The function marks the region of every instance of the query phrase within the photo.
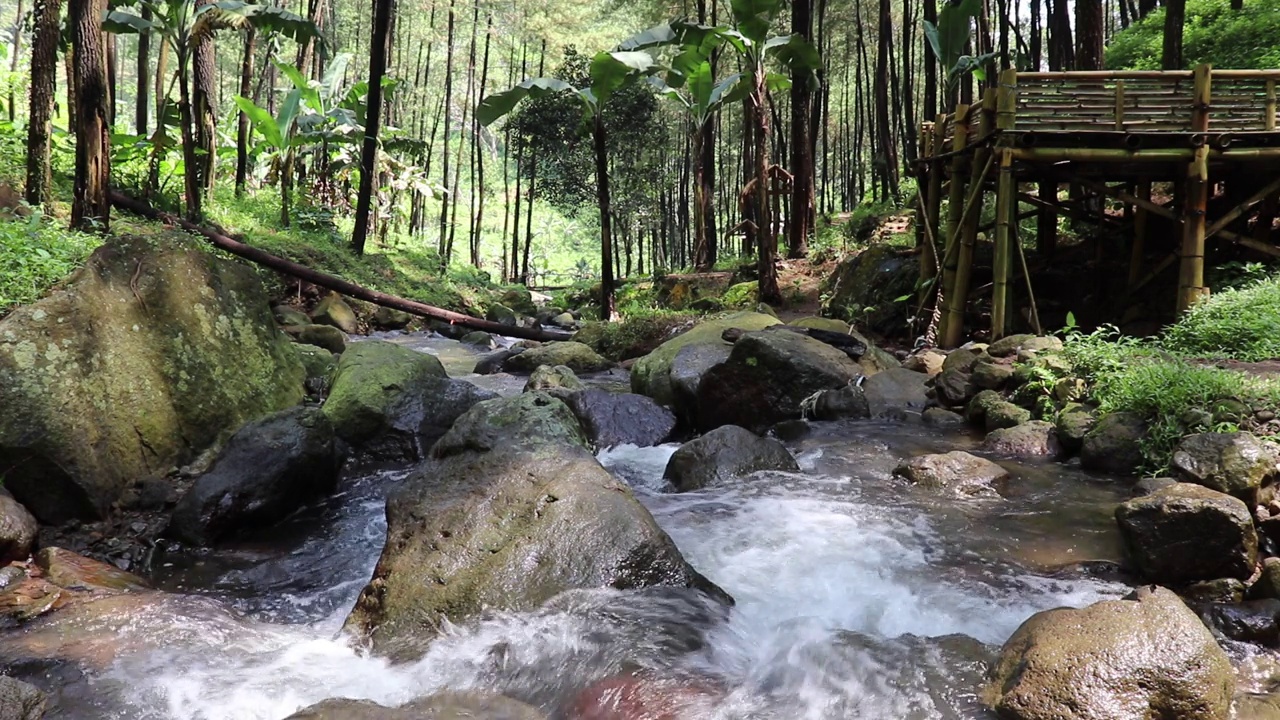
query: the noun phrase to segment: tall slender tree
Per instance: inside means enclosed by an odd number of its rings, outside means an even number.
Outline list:
[[[376,0],[374,5],[373,34],[371,38],[367,107],[361,157],[360,179],[352,241],[352,250],[358,255],[364,254],[370,223],[370,210],[376,172],[380,125],[383,108],[383,80],[385,75],[389,50],[389,33],[392,16],[392,0]]]
[[[105,231],[109,230],[110,206],[107,196],[110,175],[110,134],[105,46],[101,21],[106,12],[106,0],[70,0],[68,22],[72,31],[76,104],[75,135],[75,187],[71,215],[71,227],[84,230]]]
[[[50,160],[55,87],[58,68],[56,55],[60,31],[61,0],[35,0],[32,46],[27,149],[27,168],[25,194],[27,202],[35,208],[48,202],[52,182]]]
[[[1183,67],[1183,28],[1185,20],[1186,0],[1166,0],[1165,5],[1166,11],[1163,32],[1162,61],[1162,70],[1177,70]]]
[[[1075,70],[1101,70],[1103,66],[1104,20],[1102,0],[1075,0],[1076,20],[1076,41]]]
[[[791,210],[787,217],[788,257],[793,259],[808,256],[808,239],[814,220],[815,165],[811,137],[812,125],[814,72],[808,68],[798,67],[793,70],[790,94],[791,122],[791,171],[792,177]],[[812,0],[794,0],[792,4],[791,30],[794,35],[810,42],[813,38]]]

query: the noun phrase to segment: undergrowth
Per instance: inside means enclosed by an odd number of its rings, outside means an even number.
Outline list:
[[[1163,346],[1172,352],[1205,357],[1225,357],[1250,362],[1280,358],[1280,275],[1237,289],[1222,291],[1197,304],[1164,333]]]
[[[28,217],[0,222],[0,316],[4,316],[17,305],[33,302],[41,297],[53,286],[81,265],[91,252],[101,243],[101,239],[93,235],[69,230],[61,221],[34,212]]]

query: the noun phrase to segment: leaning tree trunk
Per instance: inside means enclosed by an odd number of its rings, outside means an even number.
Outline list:
[[[71,0],[68,21],[73,33],[76,112],[75,188],[70,222],[73,228],[106,232],[109,228],[110,205],[107,194],[110,177],[110,146],[107,102],[108,98],[104,40],[100,21],[106,11],[106,0]]]
[[[206,33],[195,44],[193,60],[194,92],[193,96],[197,144],[204,154],[198,157],[197,169],[199,180],[198,188],[202,193],[213,189],[217,146],[216,129],[216,110],[214,106],[214,94],[216,90],[216,67],[214,39]],[[211,5],[213,0],[197,0],[196,7]]]
[[[369,229],[370,209],[377,163],[378,138],[383,102],[382,83],[386,70],[389,33],[392,11],[392,0],[376,0],[373,33],[371,41],[367,113],[361,158],[360,180],[352,242],[353,251],[357,254],[363,254]]]
[[[53,112],[56,77],[58,68],[56,55],[60,32],[60,0],[36,0],[34,8],[34,28],[31,51],[31,70],[27,152],[26,201],[35,208],[48,202],[52,182],[50,162],[51,142],[51,120]]]
[[[606,132],[600,109],[594,113],[593,134],[597,188],[597,197],[600,215],[601,233],[601,319],[605,321],[612,320],[615,316],[614,277],[608,172]]]

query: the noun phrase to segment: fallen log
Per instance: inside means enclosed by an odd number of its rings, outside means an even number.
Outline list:
[[[415,315],[505,336],[542,341],[566,340],[570,337],[569,333],[514,326],[477,318],[373,290],[271,254],[225,235],[152,207],[144,202],[111,189],[108,194],[110,202],[120,209],[201,235],[217,247],[254,263],[333,291],[378,305],[391,308]]]

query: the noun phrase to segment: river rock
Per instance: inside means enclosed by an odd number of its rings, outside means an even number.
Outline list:
[[[443,367],[436,357],[387,342],[372,340],[356,343],[341,357],[323,410],[338,436],[356,448],[365,456],[380,460],[409,461],[420,459],[431,442],[445,432],[457,418],[478,402],[496,396],[467,382],[447,378]]]
[[[924,349],[910,356],[902,363],[903,368],[924,374],[931,378],[937,375],[941,372],[947,356],[946,352],[936,349]]]
[[[1145,576],[1155,582],[1174,584],[1228,577],[1245,580],[1253,574],[1257,558],[1257,539],[1249,509],[1240,499],[1194,484],[1179,483],[1121,504],[1116,511],[1116,518],[1134,566]]]
[[[564,591],[577,588],[633,589],[654,586],[695,587],[731,603],[726,595],[689,566],[671,540],[627,486],[613,477],[580,442],[558,441],[569,431],[550,428],[560,414],[577,423],[561,402],[538,392],[480,403],[435,447],[436,460],[422,464],[387,502],[387,541],[369,585],[361,592],[346,628],[369,640],[376,652],[400,661],[418,657],[446,621],[460,622],[489,610],[530,611]],[[527,428],[511,420],[537,420],[519,409],[540,398],[544,420]],[[504,403],[516,412],[497,412],[493,407]],[[482,442],[466,442],[455,434],[480,438]]]
[[[337,481],[341,460],[331,423],[319,408],[301,407],[277,413],[247,424],[231,437],[208,472],[198,477],[190,490],[177,504],[170,521],[167,533],[191,545],[209,545],[238,531],[262,527],[277,522],[310,500],[332,491]]]
[[[963,416],[955,412],[938,407],[929,407],[922,412],[922,421],[927,425],[943,428],[957,428],[963,426],[966,422]]]
[[[1248,500],[1263,483],[1277,475],[1277,454],[1274,446],[1262,442],[1252,434],[1245,432],[1227,433],[1202,433],[1183,438],[1172,456],[1171,468],[1173,475],[1181,481],[1198,484]]]
[[[614,363],[598,354],[587,345],[571,341],[547,343],[538,347],[530,348],[507,359],[503,366],[505,371],[519,373],[531,373],[542,365],[565,366],[577,373],[588,373],[605,371],[613,367]]]
[[[985,360],[975,363],[971,373],[971,380],[978,388],[997,390],[1004,388],[1012,377],[1014,373],[1013,367],[1009,364],[993,360]]]
[[[732,351],[732,346],[726,343],[715,344],[707,343],[693,343],[680,349],[671,363],[668,377],[673,399],[672,408],[685,424],[691,426],[696,425],[697,399],[697,392],[703,378],[710,369],[727,361]]]
[[[300,343],[292,345],[305,370],[308,386],[321,380],[326,391],[333,374],[336,370],[337,364],[334,353],[318,346]]]
[[[0,322],[0,461],[5,487],[43,523],[59,524],[73,518],[100,518],[137,478],[160,474],[186,463],[247,420],[302,401],[304,368],[276,325],[258,274],[250,267],[203,252],[186,236],[160,236],[110,238],[63,287],[36,303],[18,308]]]
[[[34,557],[35,563],[43,572],[45,579],[61,588],[112,592],[126,592],[149,589],[150,585],[140,577],[107,564],[58,547],[44,547]]]
[[[988,403],[983,414],[984,426],[988,432],[1006,428],[1012,428],[1030,421],[1031,415],[1029,411],[1008,401],[1002,400]]]
[[[576,417],[564,402],[541,391],[535,391],[512,397],[497,397],[477,403],[458,418],[430,450],[434,458],[443,458],[460,453],[564,445],[584,448],[588,447],[588,441]]]
[[[984,441],[983,450],[993,454],[1008,457],[1056,457],[1061,454],[1061,446],[1058,441],[1053,424],[1043,421],[1030,421],[1014,427],[998,429],[988,434]]]
[[[388,330],[400,330],[405,328],[412,322],[413,316],[407,312],[383,306],[379,306],[373,313],[371,317],[372,324],[379,329]]]
[[[1206,625],[1222,636],[1240,642],[1248,642],[1271,646],[1280,643],[1280,600],[1272,599],[1259,599],[1242,602],[1216,602],[1208,603],[1200,609],[1200,616]]]
[[[445,692],[416,700],[396,708],[388,708],[367,700],[330,699],[303,709],[290,716],[285,720],[546,720],[546,716],[531,706],[503,696],[480,692]]]
[[[46,707],[46,697],[44,693],[33,686],[10,677],[0,675],[0,720],[40,720],[44,715]]]
[[[907,410],[918,412],[922,411],[928,401],[927,388],[928,375],[900,367],[888,369],[866,377],[860,388],[865,396],[870,417],[880,417],[892,412]]]
[[[502,349],[482,356],[478,359],[473,371],[478,375],[488,375],[497,374],[503,372],[503,366],[508,359],[523,350],[506,349]]]
[[[37,538],[39,528],[35,517],[2,487],[0,487],[0,568],[11,561],[24,560],[28,558]]]
[[[941,369],[945,371],[954,369],[964,373],[970,373],[979,361],[988,357],[985,353],[985,346],[980,347],[974,346],[966,346],[954,350],[947,354]]]
[[[631,379],[632,391],[649,396],[662,405],[675,408],[676,396],[673,386],[673,362],[683,348],[694,345],[711,346],[727,351],[731,346],[721,338],[725,329],[735,328],[751,332],[780,323],[777,318],[755,312],[738,312],[706,320],[663,343],[650,353],[640,358],[632,368]],[[677,407],[677,414],[683,415]]]
[[[995,390],[982,390],[972,397],[966,405],[964,411],[967,422],[978,427],[985,427],[987,409],[1005,401],[1005,397]]]
[[[1026,342],[1035,339],[1036,336],[1031,334],[1014,334],[992,342],[986,349],[987,354],[992,357],[999,358],[1011,357],[1015,355],[1020,347]]]
[[[488,308],[484,319],[508,326],[515,326],[519,324],[519,316],[510,308],[499,303],[493,303]]]
[[[532,316],[538,312],[539,306],[534,300],[532,292],[528,288],[521,286],[508,289],[500,298],[500,302],[505,306],[523,315]]]
[[[599,389],[588,389],[570,395],[566,401],[593,446],[600,449],[626,444],[642,447],[649,447],[663,443],[670,437],[676,426],[676,419],[673,413],[646,396],[629,393],[613,393]]]
[[[787,324],[796,327],[809,328],[844,334],[849,334],[852,329],[848,323],[838,319],[813,316],[808,316],[789,321]]]
[[[304,313],[294,308],[284,305],[279,305],[272,308],[272,314],[276,321],[282,326],[300,326],[312,324],[312,320]]]
[[[1082,449],[1085,437],[1097,422],[1096,416],[1092,410],[1085,406],[1077,404],[1070,404],[1057,414],[1055,426],[1058,438],[1065,451],[1073,453],[1078,452]]]
[[[875,333],[890,334],[905,327],[912,304],[897,301],[902,295],[912,295],[919,275],[918,258],[890,245],[877,243],[871,245],[861,252],[844,258],[819,287],[826,298],[821,311],[823,315],[853,321]]]
[[[359,332],[359,324],[355,313],[338,293],[330,293],[323,298],[312,311],[311,316],[314,323],[334,327],[349,335]]]
[[[948,407],[962,407],[979,391],[972,381],[970,375],[957,368],[952,368],[944,370],[934,378],[934,388],[939,402]]]
[[[639,675],[621,675],[600,680],[578,693],[571,702],[565,720],[600,720],[702,718],[715,716],[715,709],[724,703],[724,691],[710,680],[700,681],[694,678],[662,678]]]
[[[523,388],[523,392],[528,392],[542,390],[563,400],[573,393],[586,389],[586,385],[577,377],[573,370],[565,366],[553,366],[541,365],[533,372]]]
[[[1105,720],[1135,719],[1220,720],[1228,717],[1235,681],[1230,661],[1201,621],[1174,593],[1162,588],[1143,588],[1122,600],[1103,601],[1082,609],[1063,608],[1038,613],[1025,622],[1005,644],[983,699],[1002,717],[1014,720]]]
[[[1147,429],[1146,423],[1139,414],[1128,412],[1115,412],[1102,417],[1084,437],[1081,448],[1081,466],[1087,469],[1123,475],[1134,475],[1143,462],[1141,443]]]
[[[905,460],[894,470],[894,474],[916,485],[935,490],[945,489],[959,496],[994,495],[998,486],[1008,480],[1009,474],[1004,468],[989,460],[961,451],[953,451],[948,453],[925,455]]]
[[[734,345],[728,360],[705,373],[697,391],[697,414],[699,429],[707,430],[730,424],[741,424],[756,432],[762,432],[781,420],[801,418],[804,401],[819,391],[841,388],[862,376],[861,368],[844,353],[831,346],[796,332],[767,329],[744,334]]]
[[[1051,353],[1063,351],[1063,341],[1055,336],[1043,336],[1041,337],[1034,337],[1020,344],[1017,351],[1016,358],[1019,362],[1026,362],[1044,353]]]
[[[800,472],[797,463],[785,446],[773,438],[761,437],[742,427],[725,425],[681,446],[671,457],[664,472],[664,477],[680,492],[691,491],[726,482],[760,471],[769,470],[785,472]]]
[[[490,333],[478,330],[469,332],[461,337],[459,341],[464,344],[490,349],[495,346],[494,338]]]
[[[841,388],[822,391],[815,396],[811,409],[805,409],[804,412],[816,420],[825,421],[865,418],[871,417],[868,400],[862,388],[855,384],[848,384]]]
[[[345,352],[347,345],[347,339],[344,333],[337,328],[329,325],[310,324],[287,328],[297,342],[325,349],[337,355]]]

